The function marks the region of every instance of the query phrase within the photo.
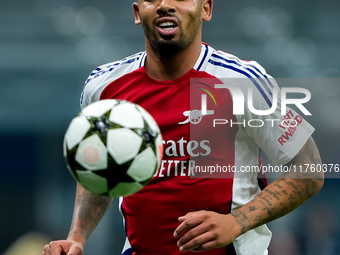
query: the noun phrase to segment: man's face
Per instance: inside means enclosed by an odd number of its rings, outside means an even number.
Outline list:
[[[201,0],[139,0],[138,5],[136,2],[133,6],[135,17],[135,22],[137,25],[141,24],[144,30],[146,38],[147,38],[153,49],[157,50],[160,54],[172,55],[186,48],[197,38],[201,41],[201,33],[202,21],[204,20],[208,21],[211,17],[211,1]]]

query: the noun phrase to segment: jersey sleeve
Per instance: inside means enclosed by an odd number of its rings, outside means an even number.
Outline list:
[[[95,102],[100,100],[100,97],[103,90],[109,83],[113,81],[119,77],[120,73],[115,71],[121,67],[119,66],[120,62],[118,61],[100,66],[93,70],[90,74],[85,83],[80,99],[80,105],[81,109],[82,109],[91,104]]]
[[[98,87],[102,81],[102,79],[100,79],[101,73],[102,75],[103,66],[100,66],[93,70],[90,74],[88,78],[86,79],[83,90],[80,97],[80,108],[83,109],[90,104],[94,102],[99,100],[100,96],[98,92]]]
[[[286,164],[293,159],[305,144],[314,131],[314,128],[300,115],[295,111],[287,107],[284,113],[281,112],[281,91],[275,80],[267,74],[263,74],[263,76],[252,79],[247,79],[247,82],[242,82],[243,92],[245,96],[244,105],[244,115],[237,115],[238,122],[242,123],[242,128],[244,128],[247,135],[251,137],[262,149],[275,164],[280,165]]]
[[[145,52],[140,52],[133,55],[118,61],[111,62],[100,66],[93,70],[90,74],[85,83],[85,85],[80,98],[80,105],[81,109],[96,101],[100,100],[100,97],[103,90],[107,85],[126,74],[131,72],[142,66],[143,60],[144,60]]]

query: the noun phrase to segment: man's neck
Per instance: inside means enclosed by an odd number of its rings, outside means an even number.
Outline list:
[[[171,57],[164,58],[157,56],[149,44],[147,43],[146,49],[147,53],[147,57],[145,65],[145,69],[147,73],[151,78],[162,81],[173,80],[179,78],[191,70],[194,66],[200,54],[201,50],[201,41],[197,41],[192,43],[188,48],[182,51]]]

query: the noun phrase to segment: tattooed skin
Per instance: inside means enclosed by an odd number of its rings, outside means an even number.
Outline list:
[[[73,218],[72,221],[71,228],[69,233],[69,237],[81,235],[84,242],[88,238],[102,218],[106,212],[112,202],[112,198],[100,196],[92,193],[86,190],[80,186],[77,187],[76,199]]]
[[[306,144],[292,161],[287,164],[289,166],[298,166],[303,171],[296,172],[292,171],[293,167],[291,167],[289,172],[284,174],[267,187],[251,201],[247,204],[231,213],[234,217],[236,221],[242,228],[242,233],[278,218],[294,210],[308,199],[319,191],[323,185],[324,173],[311,172],[306,168],[305,164],[322,164],[320,156],[316,146],[312,138],[310,138]]]
[[[235,211],[231,213],[235,218],[237,222],[241,227],[242,225],[242,231],[243,233],[249,230],[251,226],[251,223],[245,214],[240,211]]]

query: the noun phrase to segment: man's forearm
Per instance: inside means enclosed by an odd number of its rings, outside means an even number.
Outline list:
[[[242,228],[242,233],[261,225],[269,222],[287,214],[295,209],[303,203],[309,198],[318,192],[319,188],[322,184],[322,180],[316,179],[307,179],[287,178],[281,177],[272,183],[251,201],[241,208],[232,212],[232,214]]]
[[[88,191],[78,184],[77,187],[75,203],[72,222],[68,238],[69,239],[81,242],[84,246],[87,239],[91,234],[102,218],[106,212],[112,202],[112,198],[96,195]]]
[[[323,173],[310,172],[308,166],[312,164],[315,165],[322,164],[319,153],[312,138],[311,138],[297,156],[287,165],[290,166],[297,166],[299,170],[298,172],[294,172],[294,167],[291,167],[290,172],[286,173],[269,185],[251,201],[244,206],[236,210],[231,213],[235,218],[242,230],[242,233],[261,225],[267,223],[291,212],[320,190],[323,185]]]

